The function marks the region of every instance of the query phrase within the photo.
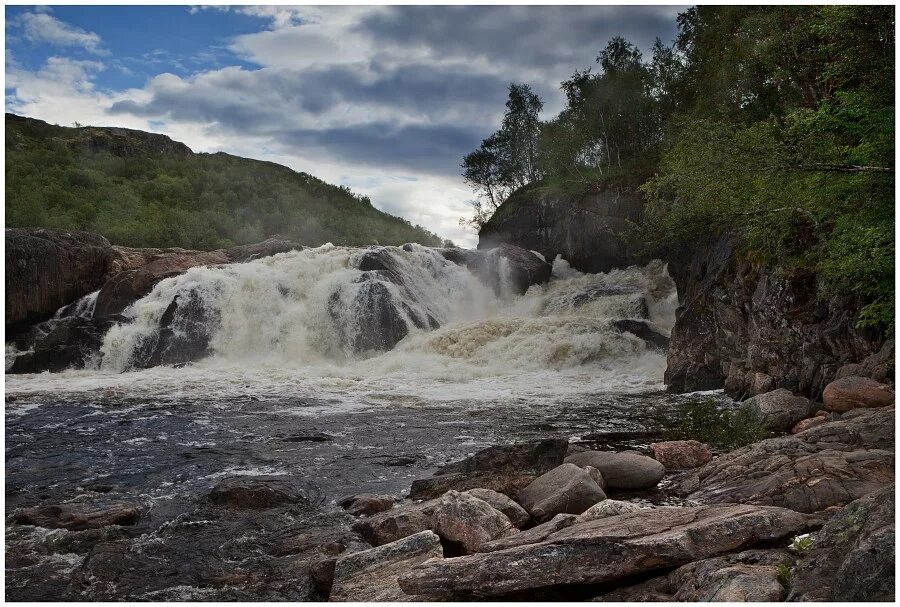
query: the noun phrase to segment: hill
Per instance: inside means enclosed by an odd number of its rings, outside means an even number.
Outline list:
[[[255,242],[277,234],[314,246],[330,242],[347,245],[419,243],[432,246],[441,244],[438,236],[405,220],[375,209],[368,198],[281,165],[219,153],[194,153],[186,145],[159,134],[121,128],[91,127],[64,127],[6,113],[6,227],[40,227],[84,230],[101,234],[115,244],[137,247],[181,247],[205,250]]]

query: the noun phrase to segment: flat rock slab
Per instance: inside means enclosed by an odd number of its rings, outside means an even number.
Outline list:
[[[431,531],[424,531],[385,545],[339,558],[335,564],[334,579],[329,601],[408,601],[417,599],[404,593],[397,584],[397,577],[414,566],[432,558],[442,558],[443,554],[439,537]]]
[[[541,543],[451,559],[433,559],[415,567],[399,579],[400,587],[407,593],[429,597],[458,599],[500,597],[521,591],[576,584],[599,584],[732,552],[763,542],[778,540],[805,531],[813,522],[807,515],[781,508],[731,504],[682,508],[661,508],[576,524],[551,534]]]
[[[140,510],[132,504],[122,503],[102,505],[75,504],[45,505],[26,509],[17,514],[14,518],[15,524],[28,525],[54,529],[59,528],[75,531],[100,528],[112,525],[134,525],[140,519]]]
[[[840,420],[823,424],[795,435],[764,440],[721,456],[680,480],[677,490],[688,498],[704,503],[747,503],[779,506],[806,513],[817,512],[836,505],[844,505],[894,481],[894,411],[891,407],[861,410],[846,414]]]
[[[812,549],[802,557],[793,571],[789,601],[893,601],[895,584],[895,489],[893,484],[850,504],[812,536]]]

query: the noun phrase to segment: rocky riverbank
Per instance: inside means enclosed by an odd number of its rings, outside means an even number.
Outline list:
[[[823,403],[806,401],[804,423],[828,417],[812,426],[720,454],[696,441],[671,441],[622,450],[554,437],[486,448],[413,481],[408,492],[354,494],[330,504],[317,484],[302,476],[222,473],[211,487],[174,500],[146,497],[123,500],[116,486],[93,483],[63,501],[23,505],[7,512],[7,599],[143,600],[477,600],[481,599],[632,600],[891,600],[894,582],[894,409],[891,389],[855,379],[828,389]],[[805,399],[775,395],[744,403],[783,428]]]

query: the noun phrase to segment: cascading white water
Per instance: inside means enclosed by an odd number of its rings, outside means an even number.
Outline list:
[[[490,399],[511,395],[526,398],[603,390],[628,391],[660,388],[666,355],[614,323],[622,319],[642,319],[664,335],[672,326],[677,302],[674,285],[661,262],[599,274],[582,274],[557,257],[550,283],[532,286],[524,295],[514,295],[509,271],[500,264],[498,290],[484,283],[469,270],[424,247],[379,248],[393,278],[359,269],[361,258],[373,251],[327,245],[239,264],[194,268],[179,276],[160,281],[152,291],[123,312],[129,320],[114,326],[105,336],[99,369],[67,372],[67,389],[117,388],[205,394],[314,392],[335,395],[342,400],[412,398],[433,401],[452,399]],[[160,334],[160,327],[172,313],[173,302],[191,313],[180,319],[178,310],[170,327],[173,335],[201,333],[208,341],[207,355],[185,369],[165,365],[143,370],[133,370]],[[389,342],[387,352],[361,348],[359,338],[379,322],[400,326],[397,343]],[[24,377],[15,378],[17,390],[38,390]]]

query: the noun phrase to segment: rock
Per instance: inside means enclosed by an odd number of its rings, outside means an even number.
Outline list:
[[[743,549],[764,541],[769,542],[792,536],[808,528],[811,520],[805,515],[781,508],[741,505],[720,505],[683,508],[661,508],[576,524],[552,534],[539,543],[450,559],[434,559],[418,565],[399,579],[400,587],[406,592],[424,597],[461,600],[474,598],[501,597],[515,593],[549,588],[564,584],[597,584],[611,582]]]
[[[475,553],[487,542],[519,532],[507,516],[484,501],[470,494],[450,491],[439,499],[432,516],[432,530],[452,546],[454,555]]]
[[[604,492],[587,471],[571,463],[564,463],[534,480],[533,482],[519,492],[518,501],[523,507],[536,521],[543,522],[560,513],[579,514],[606,497]]]
[[[388,510],[393,507],[396,500],[394,496],[388,495],[364,494],[353,495],[343,499],[338,503],[341,507],[354,516],[371,515]]]
[[[836,297],[823,301],[817,296],[817,276],[810,272],[784,272],[775,264],[760,263],[738,254],[743,242],[732,233],[719,237],[705,238],[673,247],[667,254],[668,269],[677,286],[680,305],[671,334],[665,381],[670,390],[677,392],[723,388],[732,398],[743,399],[766,388],[783,388],[812,400],[819,400],[823,390],[842,366],[868,359],[886,344],[884,332],[857,327],[861,304],[857,299]],[[887,377],[888,356],[883,356],[881,365],[873,361],[872,368],[880,367],[880,378]]]
[[[476,488],[462,492],[487,502],[492,507],[506,515],[515,527],[520,529],[530,521],[528,513],[516,502],[506,495],[489,489]]]
[[[894,404],[895,395],[893,389],[886,385],[865,377],[847,376],[827,384],[823,393],[823,400],[826,410],[842,413],[857,408],[882,407]]]
[[[593,466],[600,471],[609,489],[632,490],[649,489],[655,487],[665,475],[665,467],[660,462],[634,451],[617,452],[585,451],[566,456],[565,461],[580,466]]]
[[[588,465],[589,466],[583,466],[583,470],[585,470],[591,478],[599,487],[605,491],[607,488],[607,484],[600,471],[596,468],[592,466]]]
[[[516,534],[483,544],[477,552],[488,552],[532,544],[540,543],[555,532],[575,524],[578,519],[578,515],[570,514],[557,514],[551,520]]]
[[[39,506],[25,509],[14,516],[14,523],[22,525],[30,525],[53,529],[60,528],[75,531],[100,528],[112,525],[135,525],[140,517],[139,509],[133,505],[125,503],[115,503],[103,505],[81,504],[64,504]]]
[[[782,506],[801,512],[817,512],[832,506],[845,504],[877,490],[894,479],[894,416],[893,407],[861,410],[855,415],[845,414],[840,420],[828,422],[798,434],[764,440],[720,456],[700,469],[684,474],[675,490],[688,498],[707,503],[734,502]]]
[[[813,414],[817,406],[804,397],[794,395],[788,390],[782,388],[752,397],[742,403],[741,407],[749,412],[760,425],[770,430],[786,432],[801,420]]]
[[[168,249],[129,249],[117,246],[116,251],[121,258],[118,266],[123,269],[103,285],[98,296],[95,309],[95,317],[119,314],[131,304],[149,293],[157,283],[167,278],[181,274],[193,267],[228,263],[229,259],[224,251],[195,251],[176,248]]]
[[[452,488],[460,491],[477,488],[484,488],[493,490],[515,498],[519,490],[533,481],[535,477],[563,463],[568,446],[567,439],[545,439],[540,441],[488,447],[465,459],[440,468],[431,479],[421,479],[413,482],[410,492],[411,499],[436,498]]]
[[[796,423],[791,429],[791,434],[797,434],[799,433],[831,421],[830,416],[815,415],[815,417],[807,418]]]
[[[560,192],[550,192],[525,187],[514,192],[480,230],[478,249],[490,249],[502,243],[514,244],[541,253],[545,259],[553,261],[559,254],[578,270],[592,273],[605,272],[618,267],[625,267],[636,262],[636,257],[629,249],[625,235],[629,220],[638,221],[643,207],[642,199],[635,188],[611,188],[579,195]]]
[[[668,575],[650,579],[637,585],[614,590],[594,600],[604,602],[641,601],[717,602],[783,602],[787,592],[779,579],[778,566],[783,564],[789,567],[795,558],[785,550],[771,550],[750,550],[734,554],[702,560],[682,566]]]
[[[352,601],[357,602],[406,601],[414,599],[403,592],[397,584],[397,578],[414,566],[432,558],[441,558],[443,554],[439,537],[430,531],[425,531],[378,547],[341,557],[336,562],[334,572],[334,580],[329,601]]]
[[[709,462],[713,458],[709,445],[692,440],[682,440],[678,441],[668,441],[650,444],[652,456],[668,470],[696,468]]]
[[[311,500],[308,490],[291,481],[279,476],[238,476],[224,479],[215,486],[207,497],[211,503],[237,510],[246,509],[264,509],[289,504],[310,504]]]
[[[531,285],[545,283],[550,279],[552,269],[551,265],[533,253],[518,246],[503,243],[489,249],[484,255],[480,275],[489,274],[496,291],[503,292],[508,289],[517,294],[525,293]]]
[[[11,340],[13,334],[35,323],[48,319],[60,308],[79,298],[100,288],[106,279],[114,252],[109,242],[99,235],[76,231],[28,228],[30,229],[5,229],[5,283],[7,340]]]
[[[847,505],[819,531],[812,535],[812,549],[800,558],[792,574],[789,601],[828,601],[832,602],[869,601],[893,601],[895,597],[895,490],[892,484]]]
[[[839,368],[835,375],[835,380],[850,376],[868,377],[878,382],[885,383],[893,386],[894,380],[895,341],[893,338],[885,341],[880,350],[866,357],[858,363],[850,363]]]
[[[629,502],[607,499],[595,504],[582,513],[577,517],[576,522],[584,522],[589,521],[636,512],[643,510],[639,505]]]
[[[643,340],[652,348],[663,351],[665,351],[669,343],[669,337],[660,332],[653,324],[648,321],[643,320],[625,319],[612,320],[612,325],[620,331],[630,333]]]
[[[437,505],[437,499],[424,502],[402,505],[357,521],[352,528],[357,532],[367,541],[374,546],[378,546],[396,541],[403,538],[432,528],[432,515]]]
[[[112,319],[95,319],[76,316],[57,320],[46,321],[34,329],[31,336],[27,337],[27,351],[17,356],[8,373],[37,373],[45,371],[57,372],[72,368],[77,369],[83,368],[94,360],[102,345],[105,334],[114,323]]]
[[[235,263],[245,262],[282,253],[298,250],[302,250],[305,248],[298,243],[280,236],[273,236],[259,243],[244,245],[239,245],[224,250],[226,256],[230,262]]]

